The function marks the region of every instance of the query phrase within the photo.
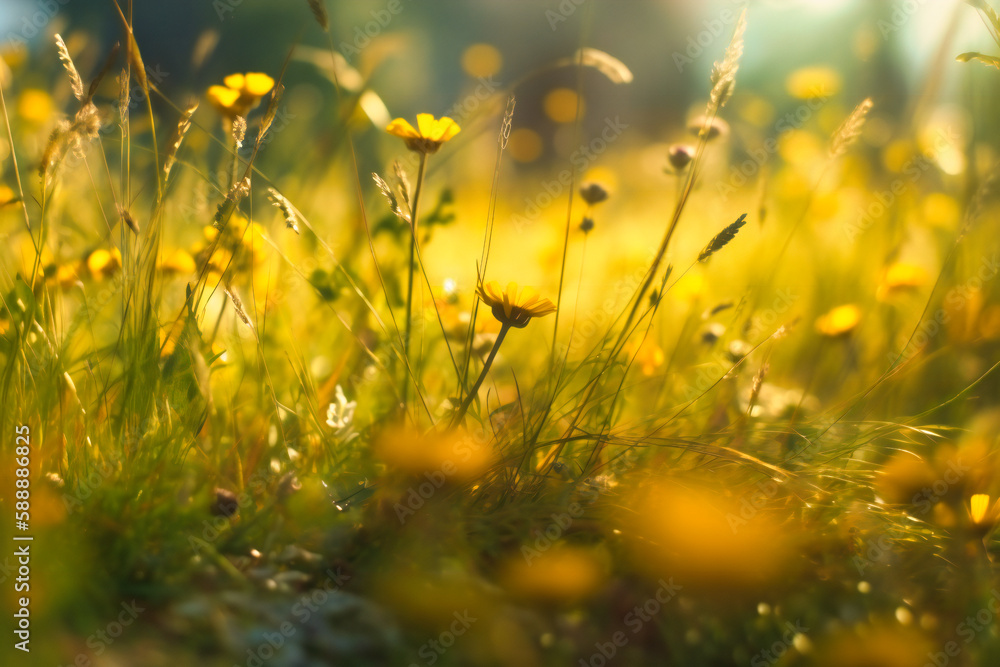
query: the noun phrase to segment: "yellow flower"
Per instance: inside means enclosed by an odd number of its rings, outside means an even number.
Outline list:
[[[94,251],[87,257],[86,264],[92,275],[95,280],[112,277],[122,266],[122,257],[120,251],[116,248],[112,247],[111,251],[103,249],[98,249]]]
[[[599,554],[589,549],[561,544],[554,545],[549,550],[539,550],[532,547],[529,541],[516,556],[511,556],[500,569],[500,580],[504,587],[517,599],[560,605],[577,603],[598,591],[605,578]]]
[[[435,119],[432,114],[423,113],[417,115],[418,126],[419,130],[414,128],[409,122],[401,118],[394,119],[387,127],[386,131],[393,135],[404,139],[407,146],[410,150],[426,154],[431,154],[437,152],[442,144],[450,139],[460,132],[460,127],[455,121],[448,117]]]
[[[194,260],[191,255],[181,249],[176,249],[171,252],[164,255],[160,260],[158,264],[158,269],[163,272],[169,274],[189,274],[194,273],[197,267]]]
[[[846,304],[835,308],[818,318],[815,324],[818,331],[823,335],[833,337],[844,335],[849,333],[858,325],[861,315],[860,309],[856,305],[850,304]]]
[[[974,494],[970,501],[970,511],[973,522],[980,523],[985,519],[989,504],[989,494]]]
[[[639,365],[643,374],[650,377],[665,361],[665,355],[662,349],[650,338],[646,338],[642,343],[636,346],[634,344],[630,345],[635,362]]]
[[[518,285],[511,281],[503,291],[498,281],[492,281],[488,283],[480,283],[476,290],[478,295],[492,310],[493,316],[503,324],[519,328],[525,327],[532,317],[541,317],[556,311],[556,307],[549,299],[540,297],[539,292],[527,286],[518,293]]]
[[[271,77],[262,73],[253,73],[241,74],[237,73],[225,77],[223,86],[214,85],[209,88],[207,95],[210,102],[223,116],[230,118],[241,116],[245,117],[264,95],[271,91],[275,83]]]
[[[46,123],[51,117],[54,111],[54,105],[52,99],[47,92],[37,89],[28,89],[23,91],[18,99],[17,109],[20,116],[25,120],[36,125],[40,125]]]
[[[68,290],[76,286],[79,282],[79,278],[78,273],[81,266],[72,264],[65,264],[54,268],[54,270],[48,280],[57,285],[64,290]]]
[[[972,495],[970,502],[970,515],[974,528],[980,533],[989,534],[1000,519],[1000,499],[994,504],[990,506],[990,495],[981,493]]]
[[[877,298],[884,299],[894,292],[909,289],[913,289],[923,286],[927,281],[928,276],[926,271],[918,265],[904,262],[898,262],[891,265],[886,271],[884,278],[877,291]]]
[[[791,73],[786,80],[786,90],[793,96],[800,99],[817,99],[828,98],[839,92],[842,86],[842,78],[838,72],[828,67],[819,66],[801,68]]]

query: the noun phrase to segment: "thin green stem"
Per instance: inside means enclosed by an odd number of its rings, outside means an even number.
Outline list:
[[[412,302],[417,240],[419,203],[424,179],[426,163],[426,154],[421,152],[417,180],[414,192],[410,215],[411,243],[408,270],[408,283],[405,316],[405,329],[403,343],[404,357],[408,366],[412,321]],[[405,411],[408,400],[409,381],[404,373],[401,387],[402,403],[403,410]]]
[[[455,416],[452,423],[453,428],[459,424],[473,401],[478,396],[478,391],[486,377],[490,369],[496,355],[511,325],[503,322],[501,329],[493,346],[484,364],[481,374],[469,392]]]

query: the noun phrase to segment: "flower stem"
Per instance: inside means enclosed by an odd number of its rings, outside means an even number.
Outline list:
[[[403,342],[403,349],[405,365],[401,390],[403,408],[405,412],[408,398],[409,380],[407,376],[409,364],[409,352],[411,335],[412,303],[417,237],[418,210],[425,170],[426,160],[426,154],[421,152],[417,179],[410,212],[411,224],[411,241],[408,271],[408,281],[405,318],[405,330]]]
[[[490,369],[496,355],[511,325],[502,322],[501,329],[493,346],[485,362],[481,373],[474,385],[470,388],[469,392],[455,416],[452,422],[452,427],[456,426],[460,423],[472,402],[478,394],[478,391],[486,377]]]

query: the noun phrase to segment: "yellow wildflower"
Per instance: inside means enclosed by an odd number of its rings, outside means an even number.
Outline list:
[[[207,95],[210,102],[222,115],[230,119],[240,116],[246,116],[253,107],[274,87],[275,81],[267,74],[252,72],[244,74],[232,74],[226,77],[222,86],[214,85],[209,88]]]
[[[158,263],[159,270],[168,274],[190,274],[195,272],[196,266],[194,260],[190,254],[181,249],[176,249],[171,252],[164,255]]]
[[[54,111],[54,105],[51,97],[46,91],[35,89],[25,89],[18,98],[17,106],[17,110],[20,117],[29,122],[38,125],[46,123],[51,117]]]
[[[845,335],[854,330],[860,321],[861,311],[856,305],[846,304],[835,308],[818,318],[815,324],[817,330],[823,335],[833,337]]]
[[[842,78],[838,72],[828,67],[820,66],[813,66],[798,69],[791,73],[786,80],[786,88],[790,95],[800,99],[811,99],[828,98],[839,92],[842,86]]]
[[[519,328],[525,327],[532,317],[541,317],[556,311],[556,307],[549,299],[541,297],[537,291],[530,287],[526,287],[519,291],[516,283],[510,282],[504,291],[498,281],[491,281],[485,284],[481,282],[477,288],[477,293],[484,303],[492,309],[493,316],[503,324]]]
[[[86,264],[92,276],[96,280],[112,277],[122,266],[122,257],[120,251],[112,246],[111,250],[102,249],[98,249],[92,252],[86,259]]]
[[[401,118],[394,119],[387,127],[386,131],[395,136],[402,138],[410,150],[426,154],[432,154],[438,151],[443,143],[449,140],[459,133],[461,129],[455,121],[448,117],[437,119],[431,114],[423,113],[417,115],[418,129],[414,128],[409,122]]]
[[[878,298],[883,299],[895,292],[920,287],[926,283],[928,276],[926,271],[920,266],[912,263],[898,262],[893,264],[886,270],[885,275],[877,291]]]

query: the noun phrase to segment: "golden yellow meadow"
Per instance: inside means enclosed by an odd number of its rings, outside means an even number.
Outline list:
[[[993,96],[1000,78],[1000,15],[994,2],[880,3],[849,0],[762,2],[410,2],[406,0],[120,3],[11,3],[0,12],[0,519],[0,586],[12,629],[4,636],[3,665],[484,666],[741,665],[760,666],[991,665],[1000,661],[1000,460],[1000,310],[997,177],[1000,149]]]

